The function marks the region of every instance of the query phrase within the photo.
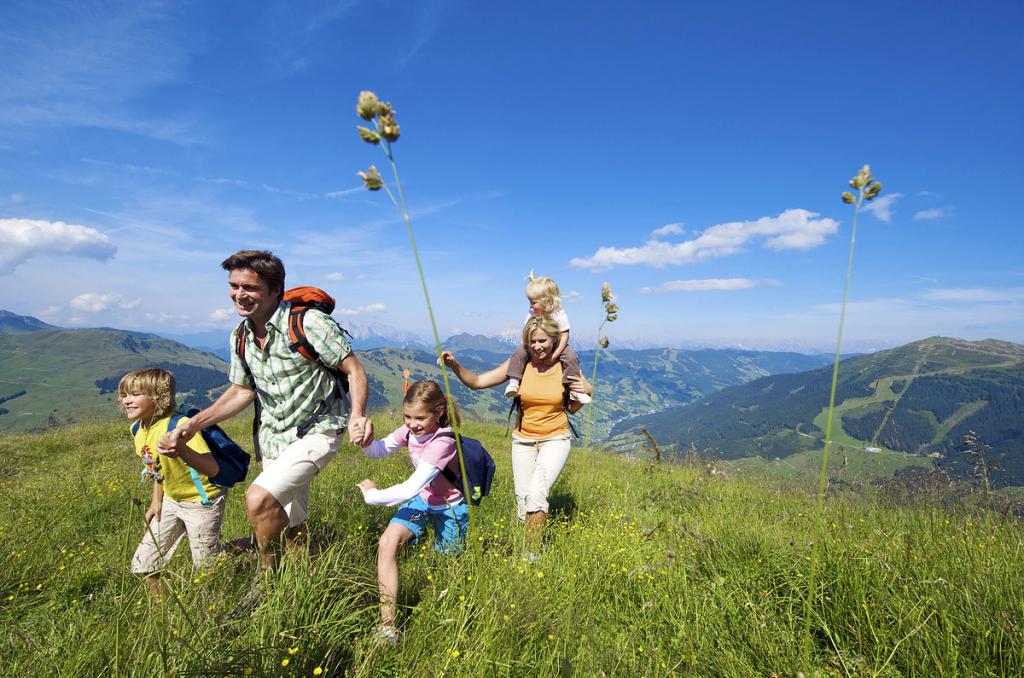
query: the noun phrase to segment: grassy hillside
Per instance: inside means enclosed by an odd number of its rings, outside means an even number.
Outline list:
[[[726,478],[709,476],[702,465],[658,465],[609,454],[576,450],[553,492],[553,522],[542,559],[531,565],[520,559],[522,532],[514,522],[508,443],[498,427],[473,425],[468,432],[482,438],[499,462],[494,495],[473,515],[470,552],[459,558],[438,558],[427,545],[409,548],[400,558],[402,641],[394,648],[376,646],[368,637],[376,618],[374,574],[375,543],[392,510],[366,507],[354,485],[365,476],[387,484],[406,477],[408,459],[368,460],[347,445],[313,484],[311,530],[321,550],[312,558],[290,553],[274,591],[250,619],[226,620],[255,569],[254,555],[222,556],[211,572],[193,573],[184,547],[171,566],[174,595],[161,605],[151,602],[124,566],[142,534],[141,509],[130,500],[148,498],[132,459],[124,424],[96,423],[39,434],[0,434],[0,549],[0,650],[6,675],[248,675],[454,675],[763,676],[926,675],[1012,676],[1024,665],[1024,577],[1024,531],[1017,520],[979,511],[970,497],[947,505],[927,494],[912,505],[866,486],[858,491],[838,484],[829,496],[820,585],[814,594],[810,656],[802,655],[804,604],[815,530],[813,494],[797,484],[752,482],[733,472]],[[246,535],[241,488],[232,492],[224,537]],[[246,421],[228,427],[237,439],[245,440]],[[398,421],[378,415],[377,426],[384,433]]]
[[[173,341],[146,334],[108,329],[52,329],[28,333],[0,335],[0,420],[0,431],[24,431],[105,416],[117,409],[113,392],[118,380],[125,372],[144,367],[161,366],[175,371],[180,394],[191,402],[204,403],[226,385],[226,364],[214,355],[200,352]]]
[[[1024,349],[1021,345],[994,341],[971,342],[934,337],[891,350],[849,359],[841,362],[836,395],[837,408],[833,439],[846,452],[867,448],[941,456],[941,463],[963,474],[968,471],[961,452],[963,435],[974,429],[993,449],[993,461],[1002,467],[996,474],[996,484],[1024,485]],[[696,404],[621,422],[612,435],[624,444],[635,440],[642,425],[672,452],[679,454],[691,444],[713,449],[724,458],[749,456],[751,451],[770,460],[822,447],[832,369],[823,368],[804,373],[775,375],[721,391]]]

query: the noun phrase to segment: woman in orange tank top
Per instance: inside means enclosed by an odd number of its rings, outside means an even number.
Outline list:
[[[548,495],[567,459],[570,447],[569,421],[566,411],[575,412],[582,406],[577,400],[566,400],[560,363],[549,361],[559,338],[558,325],[547,316],[534,316],[524,325],[523,342],[530,359],[519,388],[520,414],[513,436],[512,461],[518,519],[526,525],[528,541],[526,557],[534,560],[548,512]],[[442,358],[464,385],[475,390],[497,386],[507,380],[508,359],[500,366],[479,375],[462,366],[451,352],[443,352]],[[591,394],[593,389],[585,377],[579,376],[570,385],[572,390]]]

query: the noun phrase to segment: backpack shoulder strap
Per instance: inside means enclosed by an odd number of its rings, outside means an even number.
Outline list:
[[[573,436],[578,439],[580,437],[572,421],[572,414],[569,409],[569,405],[571,397],[571,392],[568,385],[564,385],[563,396],[563,408],[565,412],[568,426]]]
[[[457,488],[462,489],[462,485],[460,481],[461,472],[457,473],[451,469],[451,460],[441,471],[442,475],[453,485]],[[438,433],[435,437],[440,438],[450,438],[457,441],[456,433],[450,431]],[[456,455],[453,459],[456,463],[457,467],[458,456]]]
[[[140,429],[141,425],[141,421],[137,420],[132,423],[130,430],[133,436],[137,434]]]
[[[292,351],[297,352],[307,359],[314,362],[320,362],[320,357],[313,345],[309,342],[304,329],[304,318],[308,307],[291,305],[288,319],[289,347]]]
[[[185,464],[189,471],[191,478],[196,489],[202,504],[206,506],[211,504],[200,476],[196,470],[186,463]],[[176,427],[184,415],[178,413],[171,416],[167,430],[170,431],[176,428]]]

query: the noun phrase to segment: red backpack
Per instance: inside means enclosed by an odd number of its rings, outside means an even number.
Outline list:
[[[334,365],[328,365],[320,356],[312,344],[308,341],[304,328],[304,316],[309,309],[316,309],[330,316],[336,306],[335,299],[321,289],[311,286],[303,286],[285,290],[282,300],[290,304],[288,323],[289,349],[310,361],[317,363],[330,374],[334,382],[334,387],[330,395],[320,401],[312,415],[297,427],[297,437],[302,438],[312,427],[338,400],[347,397],[349,388],[347,375]],[[245,358],[245,321],[241,321],[236,331],[235,351],[249,379],[255,387],[255,378]],[[258,396],[254,402],[255,411],[253,425],[254,450],[257,461],[261,460],[258,436],[262,407]],[[338,324],[342,334],[351,338],[350,334]]]

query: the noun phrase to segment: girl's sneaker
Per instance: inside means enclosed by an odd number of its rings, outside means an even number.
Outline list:
[[[383,624],[379,624],[372,635],[373,639],[379,644],[384,644],[392,646],[396,645],[400,637],[401,633],[396,627]]]

